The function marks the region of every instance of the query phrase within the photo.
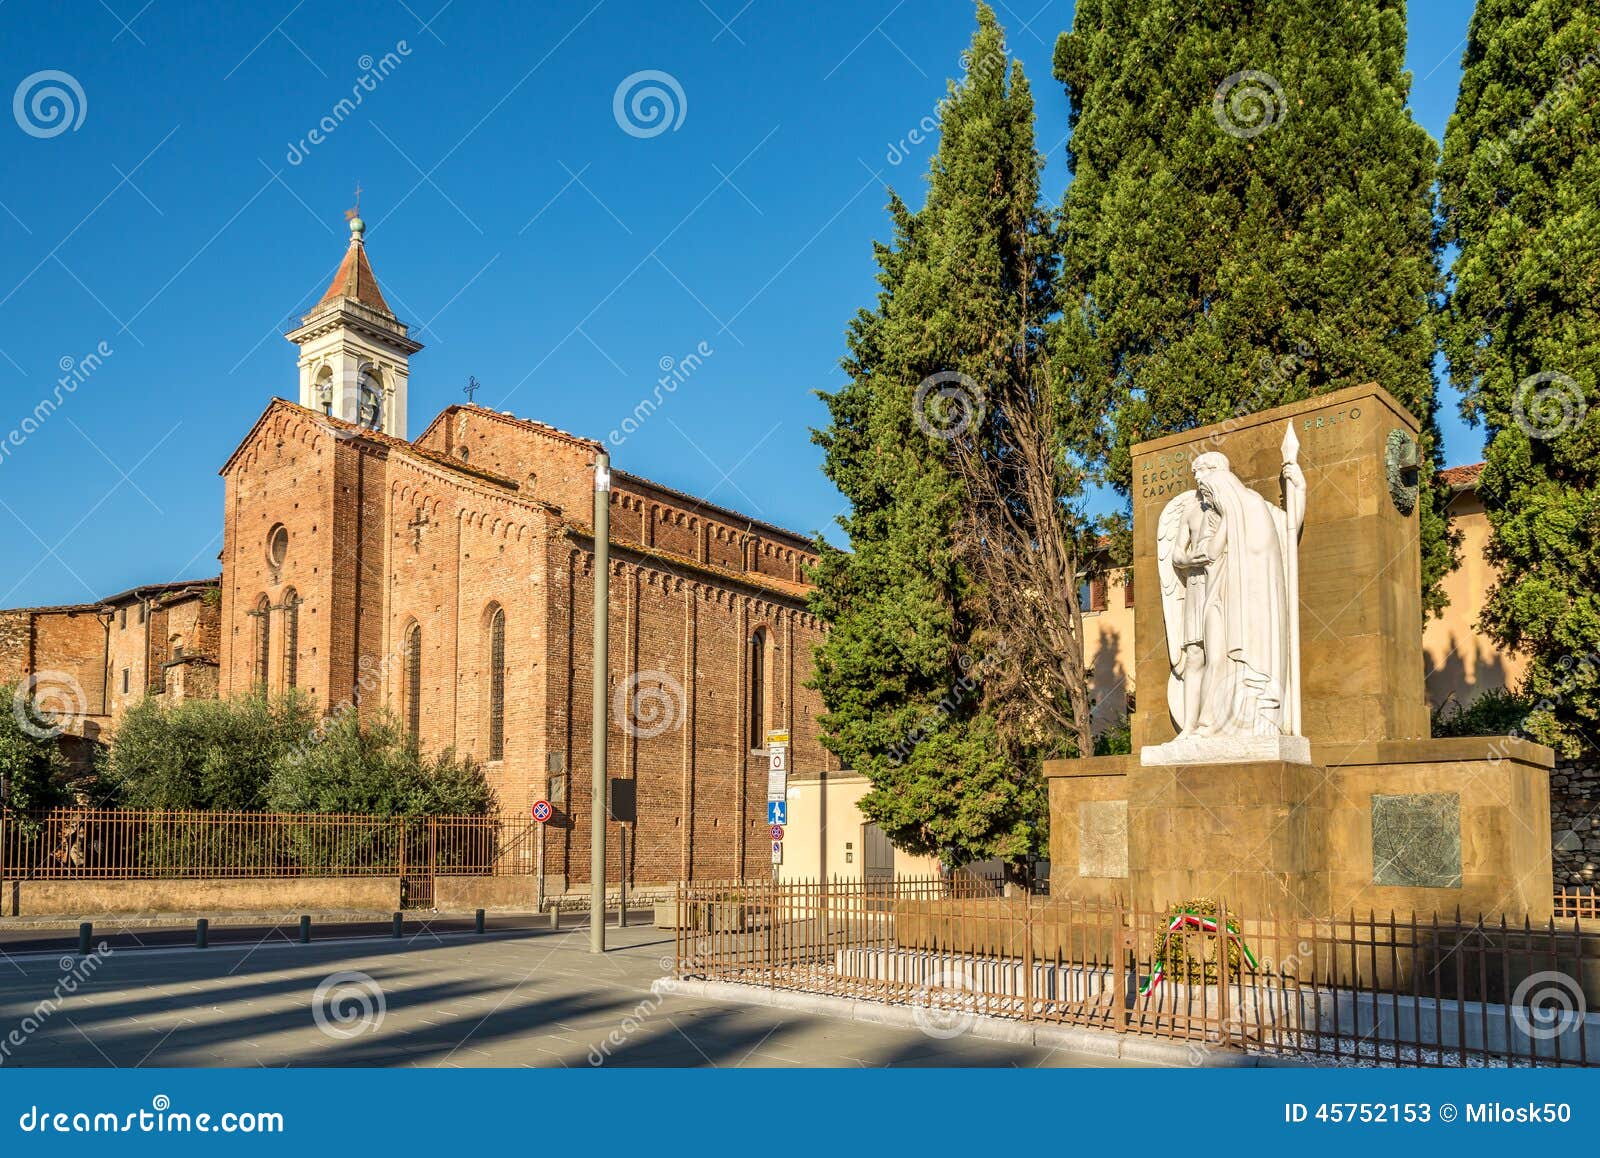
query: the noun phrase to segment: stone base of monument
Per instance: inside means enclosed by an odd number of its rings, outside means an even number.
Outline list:
[[[1504,736],[1313,746],[1310,764],[1280,759],[1235,763],[1151,765],[1132,755],[1048,762],[1044,768],[1050,791],[1052,894],[1105,901],[1117,898],[1148,911],[1199,898],[1225,901],[1230,910],[1257,919],[1326,918],[1351,912],[1453,917],[1548,921],[1552,911],[1549,774],[1554,754],[1542,746]]]
[[[1201,736],[1176,738],[1163,744],[1148,745],[1140,750],[1140,763],[1147,766],[1248,763],[1267,761],[1281,761],[1300,764],[1311,764],[1310,743],[1305,737],[1273,734],[1246,736]]]

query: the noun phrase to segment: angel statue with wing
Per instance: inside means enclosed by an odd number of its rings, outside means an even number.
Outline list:
[[[1285,509],[1272,504],[1237,478],[1224,454],[1212,451],[1198,455],[1191,464],[1196,489],[1177,495],[1160,513],[1157,531],[1157,559],[1171,672],[1168,688],[1168,707],[1179,730],[1176,745],[1209,738],[1282,736],[1297,734],[1298,656],[1291,626],[1297,623],[1297,541],[1304,519],[1305,478],[1290,453],[1282,469]]]

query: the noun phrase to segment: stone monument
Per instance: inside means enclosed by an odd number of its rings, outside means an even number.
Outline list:
[[[1366,384],[1133,447],[1133,590],[1155,594],[1135,603],[1133,756],[1050,761],[1052,891],[1063,895],[1122,899],[1152,909],[1197,897],[1219,898],[1246,915],[1282,918],[1326,917],[1351,910],[1485,913],[1545,920],[1552,908],[1548,749],[1510,737],[1431,739],[1425,694],[1418,521],[1418,423],[1378,386]]]

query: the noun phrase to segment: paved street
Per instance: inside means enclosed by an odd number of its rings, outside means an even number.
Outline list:
[[[587,928],[474,936],[408,930],[407,938],[294,944],[278,939],[197,949],[120,949],[90,960],[59,953],[0,957],[0,1064],[15,1066],[593,1066],[1063,1066],[1104,1064],[1101,1059],[964,1037],[940,1041],[921,1032],[680,997],[654,998],[649,985],[671,965],[671,936],[646,927],[607,932],[615,949],[600,960],[587,954]],[[45,1006],[60,989],[59,1006]]]

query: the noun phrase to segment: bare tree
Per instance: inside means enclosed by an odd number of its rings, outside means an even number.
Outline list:
[[[1021,353],[978,399],[962,436],[952,440],[951,464],[964,482],[968,499],[957,549],[979,588],[972,610],[993,653],[1004,659],[986,669],[982,683],[984,702],[1011,741],[1032,748],[1059,746],[1061,736],[1071,737],[1080,756],[1094,750],[1079,586],[1089,525],[1074,504],[1086,475],[1069,453],[1075,422],[1062,422],[1064,402],[1051,358],[1042,354],[1031,365]]]

